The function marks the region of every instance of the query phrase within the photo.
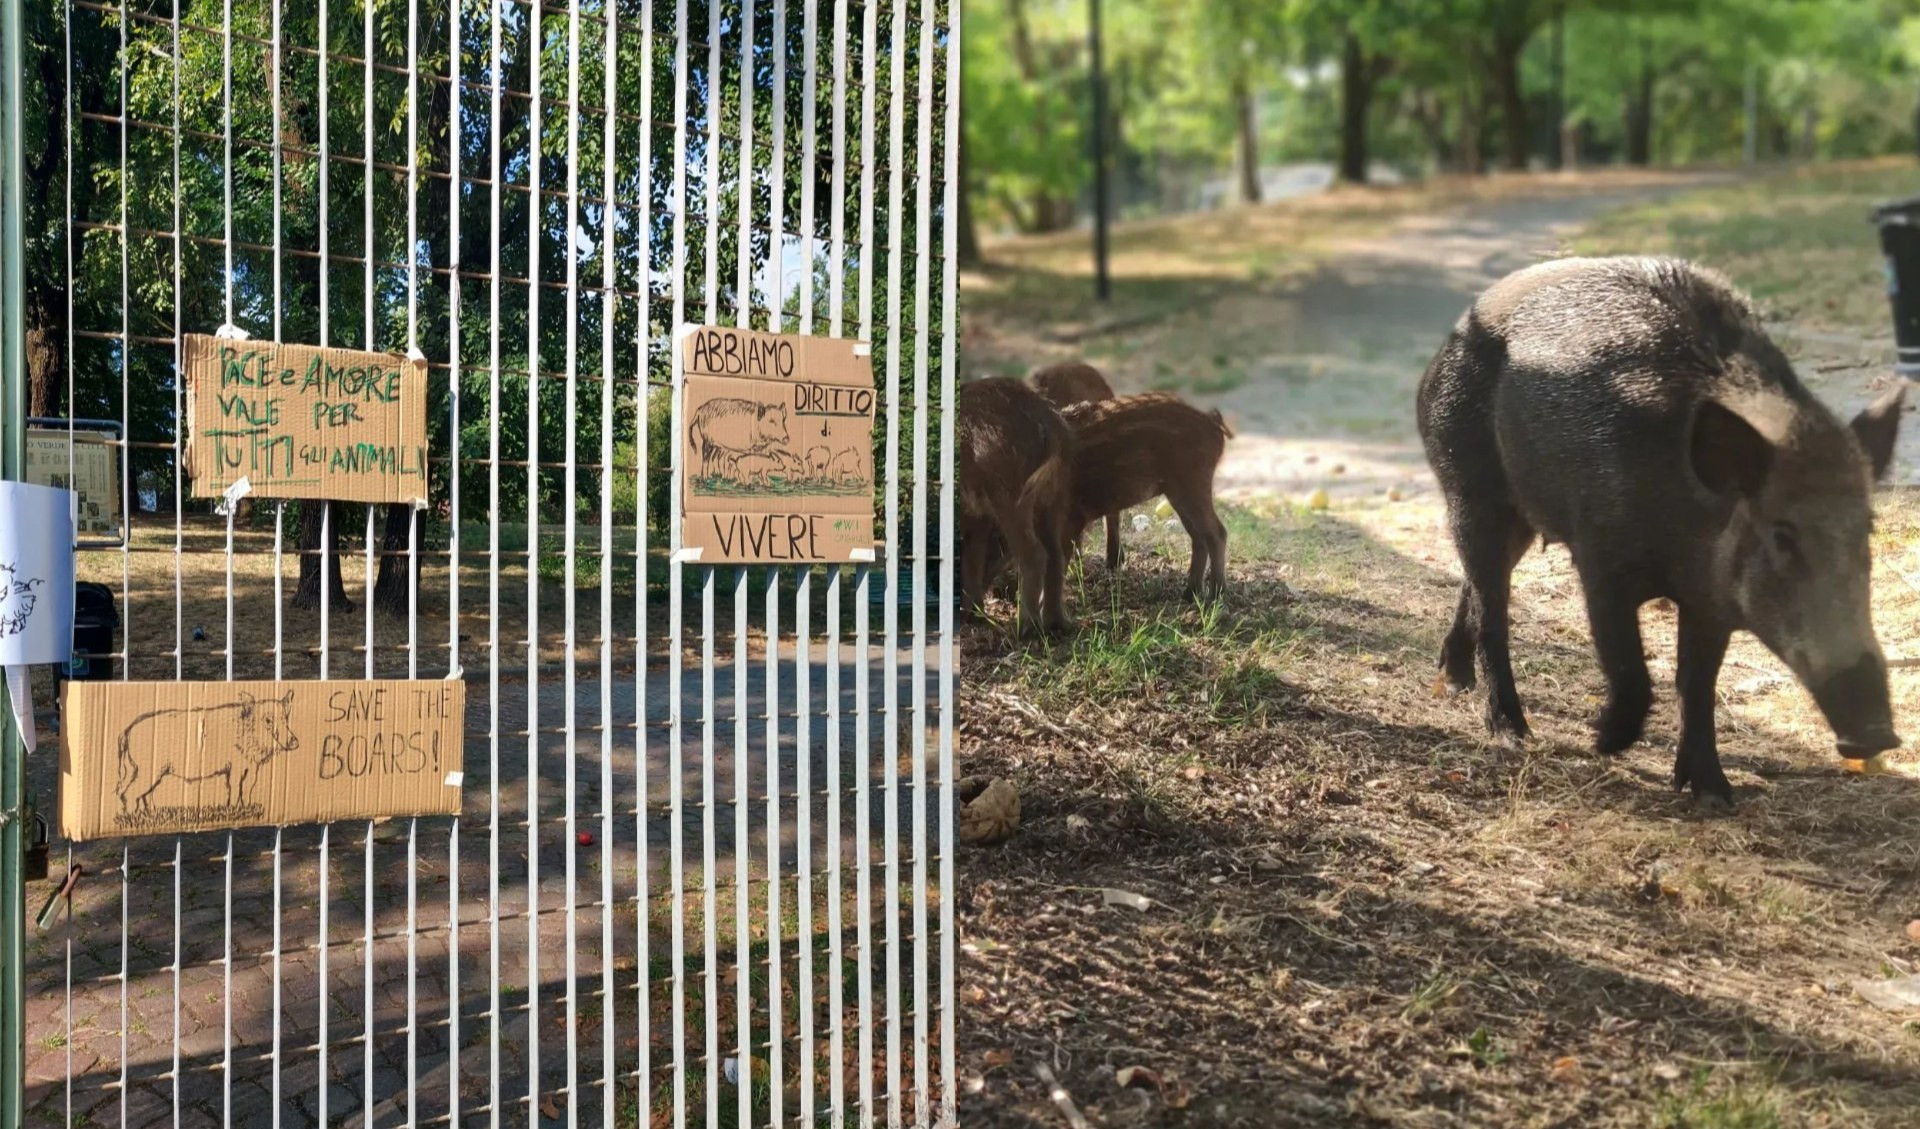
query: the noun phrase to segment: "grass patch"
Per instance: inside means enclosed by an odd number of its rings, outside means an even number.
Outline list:
[[[1803,327],[1885,336],[1891,332],[1883,259],[1871,213],[1874,204],[1913,193],[1917,175],[1910,160],[1901,159],[1796,169],[1735,186],[1711,188],[1605,214],[1571,244],[1579,254],[1665,254],[1693,259],[1718,269],[1751,294],[1769,320],[1789,321]]]

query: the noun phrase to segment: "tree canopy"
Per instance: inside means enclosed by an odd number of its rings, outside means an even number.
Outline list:
[[[1251,162],[1332,161],[1345,179],[1362,180],[1376,160],[1413,175],[1554,164],[1564,152],[1583,163],[1738,161],[1751,143],[1757,160],[1849,157],[1912,148],[1920,72],[1920,1],[1898,0],[1233,0],[1195,5],[1179,0],[1103,0],[1111,143],[1122,211],[1193,207],[1204,182],[1230,176],[1241,199],[1257,199],[1260,186],[1245,174]],[[1027,232],[1065,227],[1085,212],[1092,124],[1088,94],[1087,0],[984,0],[968,9],[964,103],[974,210],[983,225]]]

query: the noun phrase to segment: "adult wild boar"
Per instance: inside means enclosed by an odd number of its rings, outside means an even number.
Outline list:
[[[1885,665],[1870,613],[1870,487],[1892,460],[1903,395],[1897,388],[1845,426],[1801,384],[1746,299],[1715,273],[1673,259],[1564,259],[1524,269],[1489,287],[1464,315],[1421,379],[1417,400],[1418,428],[1442,489],[1465,579],[1440,659],[1443,681],[1457,691],[1487,678],[1486,722],[1495,735],[1517,741],[1528,734],[1509,659],[1509,574],[1535,538],[1568,545],[1585,593],[1594,645],[1610,690],[1597,724],[1596,749],[1618,754],[1640,738],[1652,695],[1637,616],[1640,604],[1664,596],[1679,607],[1677,677],[1682,726],[1673,782],[1706,804],[1731,805],[1731,790],[1719,763],[1714,729],[1715,683],[1732,631],[1749,630],[1782,659],[1814,697],[1846,757],[1859,758],[1895,747]]]

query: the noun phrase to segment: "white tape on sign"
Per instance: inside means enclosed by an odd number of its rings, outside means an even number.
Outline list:
[[[35,752],[37,740],[36,730],[32,714],[31,667],[23,665],[12,665],[5,668],[10,708],[27,753]]]
[[[674,552],[671,559],[674,563],[697,562],[702,558],[703,548],[698,546],[683,547],[683,548]]]
[[[232,513],[237,502],[246,497],[251,491],[250,481],[247,477],[243,476],[230,484],[224,494],[223,501],[215,507],[216,513],[222,516]]]
[[[461,787],[463,783],[464,775],[462,771],[454,771],[447,773],[445,779],[445,785],[449,787]]]

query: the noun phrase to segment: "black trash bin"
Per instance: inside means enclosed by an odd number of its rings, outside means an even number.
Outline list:
[[[1877,205],[1873,217],[1879,229],[1884,254],[1888,289],[1894,322],[1896,349],[1896,372],[1911,379],[1920,379],[1920,195]]]
[[[74,651],[66,676],[76,680],[111,680],[114,676],[113,657],[115,632],[118,626],[117,610],[112,589],[104,584],[82,582],[75,584]]]

